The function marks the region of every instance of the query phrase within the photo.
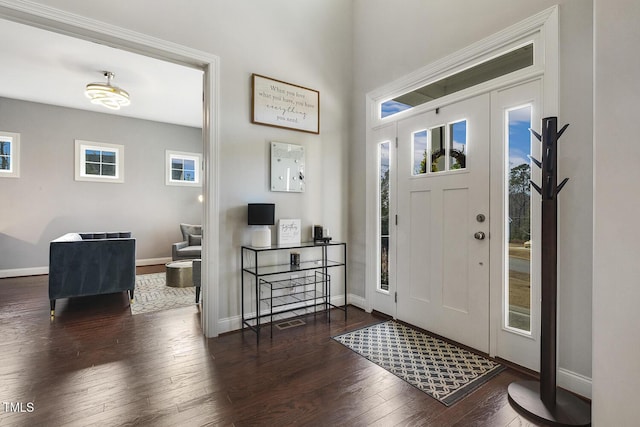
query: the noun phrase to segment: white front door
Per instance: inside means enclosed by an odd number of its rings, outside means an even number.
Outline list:
[[[397,195],[398,199],[397,252],[396,256],[397,318],[401,320],[484,352],[489,352],[489,175],[490,94],[483,94],[439,108],[398,122]]]

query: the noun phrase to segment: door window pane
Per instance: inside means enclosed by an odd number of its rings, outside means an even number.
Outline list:
[[[464,121],[457,122],[450,125],[450,135],[449,158],[449,166],[450,170],[466,169],[467,136],[467,123],[465,119]]]
[[[437,172],[446,171],[446,154],[445,131],[444,125],[430,130],[431,140],[431,172]]]
[[[427,140],[427,131],[425,130],[413,133],[412,144],[413,142],[413,174],[418,175],[427,173],[427,155],[428,151]]]
[[[389,186],[390,144],[388,141],[380,144],[379,149],[379,191],[380,198],[379,203],[380,209],[379,213],[380,223],[380,242],[379,246],[380,262],[380,275],[379,288],[388,292],[389,286],[389,214],[390,203]]]
[[[531,138],[530,133],[532,108],[528,105],[507,111],[507,136],[508,140],[507,165],[508,176],[506,177],[508,186],[507,209],[507,228],[506,232],[507,262],[508,273],[507,278],[507,326],[513,328],[527,332],[531,331],[530,317],[531,299],[531,238],[530,215],[531,199],[530,184],[531,168],[528,156],[531,152]]]

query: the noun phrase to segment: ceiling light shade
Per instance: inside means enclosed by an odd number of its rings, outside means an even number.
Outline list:
[[[115,76],[113,72],[105,71],[104,75],[107,79],[107,83],[90,83],[86,85],[85,94],[91,101],[94,104],[102,105],[110,109],[117,110],[122,106],[126,106],[130,104],[129,94],[124,90],[115,86],[111,85],[111,79]]]

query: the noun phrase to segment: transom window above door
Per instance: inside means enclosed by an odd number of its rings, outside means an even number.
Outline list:
[[[379,104],[379,117],[383,119],[434,100],[508,74],[530,66],[534,64],[534,55],[533,42],[504,53],[498,56],[438,80],[425,85]]]
[[[413,169],[412,173],[414,176],[466,169],[467,157],[467,120],[458,121],[415,132],[412,135],[412,146],[413,160],[412,165]]]

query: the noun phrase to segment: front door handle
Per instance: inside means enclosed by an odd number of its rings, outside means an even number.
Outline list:
[[[474,234],[474,238],[478,240],[484,240],[486,236],[484,232],[480,231],[479,231]]]

